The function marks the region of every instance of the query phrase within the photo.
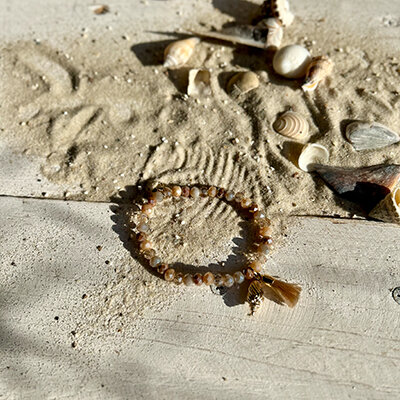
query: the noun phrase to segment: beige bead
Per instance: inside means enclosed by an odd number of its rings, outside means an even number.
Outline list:
[[[203,281],[203,277],[200,273],[196,273],[193,277],[193,281],[195,285],[199,286],[202,285]]]
[[[149,227],[148,224],[144,223],[140,223],[139,225],[138,223],[137,230],[140,232],[147,232],[149,231]]]
[[[208,196],[213,198],[214,197],[217,195],[217,188],[213,186],[211,186],[208,190]]]
[[[172,190],[168,187],[164,187],[163,190],[163,194],[165,198],[170,198],[172,195]]]
[[[141,210],[142,213],[148,216],[151,216],[153,213],[153,207],[155,206],[149,203],[145,203],[147,204],[143,204]]]
[[[236,194],[234,198],[235,202],[236,202],[240,203],[244,197],[244,193],[240,192],[236,193]]]
[[[268,255],[272,249],[273,247],[273,246],[267,243],[261,243],[258,248],[258,253],[265,255]]]
[[[150,194],[150,199],[154,200],[157,204],[158,203],[162,202],[164,198],[163,194],[159,191],[155,191]]]
[[[240,284],[244,282],[245,278],[242,272],[238,271],[236,271],[233,275],[233,276],[235,283]]]
[[[204,284],[208,286],[214,283],[214,274],[210,272],[208,272],[204,274],[203,279]]]
[[[190,286],[194,285],[193,278],[191,274],[187,274],[183,277],[183,281],[186,286]]]
[[[269,236],[271,232],[271,227],[268,225],[262,227],[260,227],[259,232],[259,234],[260,236],[265,238],[269,237]]]
[[[225,199],[229,202],[233,200],[235,196],[233,192],[226,192],[225,195]]]
[[[173,186],[172,189],[172,196],[176,197],[180,197],[182,193],[182,188],[179,186]]]
[[[144,241],[140,243],[140,249],[143,251],[148,250],[152,248],[152,244],[151,241],[147,240],[144,240]]]
[[[247,198],[243,198],[241,201],[241,207],[246,209],[249,208],[252,203],[251,199]]]
[[[198,198],[200,196],[200,192],[199,188],[195,187],[193,187],[192,189],[191,187],[190,194],[192,198]]]
[[[228,287],[232,287],[234,283],[234,279],[230,274],[226,274],[223,276],[223,280],[224,286]]]
[[[266,218],[265,213],[261,210],[256,211],[253,215],[254,215],[254,219],[257,220],[262,220]]]
[[[175,270],[171,268],[169,269],[167,269],[164,274],[164,279],[169,282],[173,281],[175,277]]]
[[[144,251],[143,252],[144,259],[145,258],[149,260],[156,255],[156,253],[154,249],[150,248],[151,249],[148,249]]]
[[[251,268],[256,272],[259,273],[262,271],[262,266],[261,262],[260,262],[256,260],[256,261],[251,262],[250,267]]]
[[[153,268],[157,268],[162,262],[160,258],[156,256],[155,256],[153,257],[149,260],[150,267],[151,266]]]

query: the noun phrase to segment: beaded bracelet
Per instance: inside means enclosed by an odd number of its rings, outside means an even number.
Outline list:
[[[273,299],[280,304],[285,304],[293,308],[298,300],[301,289],[300,285],[283,282],[271,276],[262,274],[262,266],[274,244],[270,236],[271,222],[259,207],[241,192],[235,194],[222,188],[211,186],[204,187],[190,186],[162,186],[151,191],[146,202],[141,207],[136,227],[137,233],[136,237],[139,244],[140,251],[151,267],[155,269],[169,282],[173,282],[178,285],[183,284],[189,286],[214,285],[218,287],[224,286],[229,288],[235,284],[240,285],[246,281],[250,282],[248,290],[247,299],[251,309],[251,315],[259,307],[264,297],[270,297],[272,292]],[[257,238],[254,259],[250,260],[243,270],[238,270],[232,274],[228,274],[207,272],[203,275],[199,273],[193,274],[184,274],[176,271],[158,257],[149,238],[149,230],[148,219],[152,216],[154,206],[166,199],[190,198],[195,199],[201,197],[217,198],[237,206],[239,210],[244,211],[256,225],[258,235]]]

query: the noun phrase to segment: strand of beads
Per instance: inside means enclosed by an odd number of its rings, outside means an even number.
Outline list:
[[[263,264],[267,255],[273,247],[273,242],[270,236],[271,223],[257,204],[253,202],[241,192],[235,193],[213,186],[204,187],[174,186],[170,187],[166,186],[165,187],[154,189],[148,197],[147,202],[142,205],[137,226],[137,239],[141,252],[151,267],[157,270],[159,274],[163,276],[166,281],[173,282],[178,285],[183,284],[187,286],[192,286],[211,285],[231,287],[235,284],[241,285],[245,280],[252,280],[261,273]],[[219,198],[247,213],[257,226],[257,241],[255,251],[255,259],[248,262],[244,269],[236,271],[232,275],[228,274],[207,272],[203,274],[198,273],[194,274],[185,274],[176,271],[158,257],[149,238],[149,230],[148,219],[152,216],[154,207],[159,203],[167,199],[174,198],[172,199],[185,198],[197,199],[200,197]]]

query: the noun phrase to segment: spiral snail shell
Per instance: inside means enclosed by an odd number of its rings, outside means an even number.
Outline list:
[[[183,66],[188,61],[192,54],[196,45],[200,42],[200,39],[196,37],[192,37],[187,39],[176,41],[169,44],[166,48],[164,52],[164,62],[163,66],[169,68],[175,68]]]
[[[287,111],[275,120],[272,126],[274,131],[282,135],[299,141],[303,141],[308,138],[309,130],[309,125],[305,117],[298,113],[291,111]]]

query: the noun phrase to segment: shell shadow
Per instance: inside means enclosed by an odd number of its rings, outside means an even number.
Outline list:
[[[140,210],[139,206],[143,201],[151,186],[152,181],[140,181],[137,186],[127,186],[110,200],[114,203],[109,207],[112,212],[111,219],[114,224],[112,228],[132,257],[139,262],[141,266],[154,276],[160,277],[156,270],[150,267],[147,260],[143,257],[139,250],[139,244],[134,233],[132,234],[135,225],[132,221],[132,214]],[[249,213],[244,212],[236,207],[233,208],[243,220],[239,224],[240,230],[239,232],[240,236],[232,238],[232,253],[222,262],[218,262],[212,263],[206,266],[196,266],[178,262],[171,263],[170,267],[182,273],[199,273],[203,274],[209,271],[215,274],[220,273],[232,273],[236,271],[241,270],[246,266],[248,260],[247,255],[251,255],[256,249],[254,245],[257,236],[254,224],[251,223]],[[247,291],[247,283],[238,286],[236,285],[230,288],[218,288],[214,286],[210,287],[211,291],[215,294],[222,295],[224,303],[230,307],[245,303]],[[195,185],[200,188],[206,186],[200,185]],[[222,199],[220,201],[226,201]]]
[[[214,7],[223,13],[231,16],[235,18],[238,23],[249,23],[260,13],[261,9],[260,5],[244,0],[213,0],[212,3]]]
[[[348,141],[346,135],[346,129],[349,124],[355,122],[359,121],[360,120],[352,119],[345,119],[340,122],[340,131],[343,137],[346,141]]]

